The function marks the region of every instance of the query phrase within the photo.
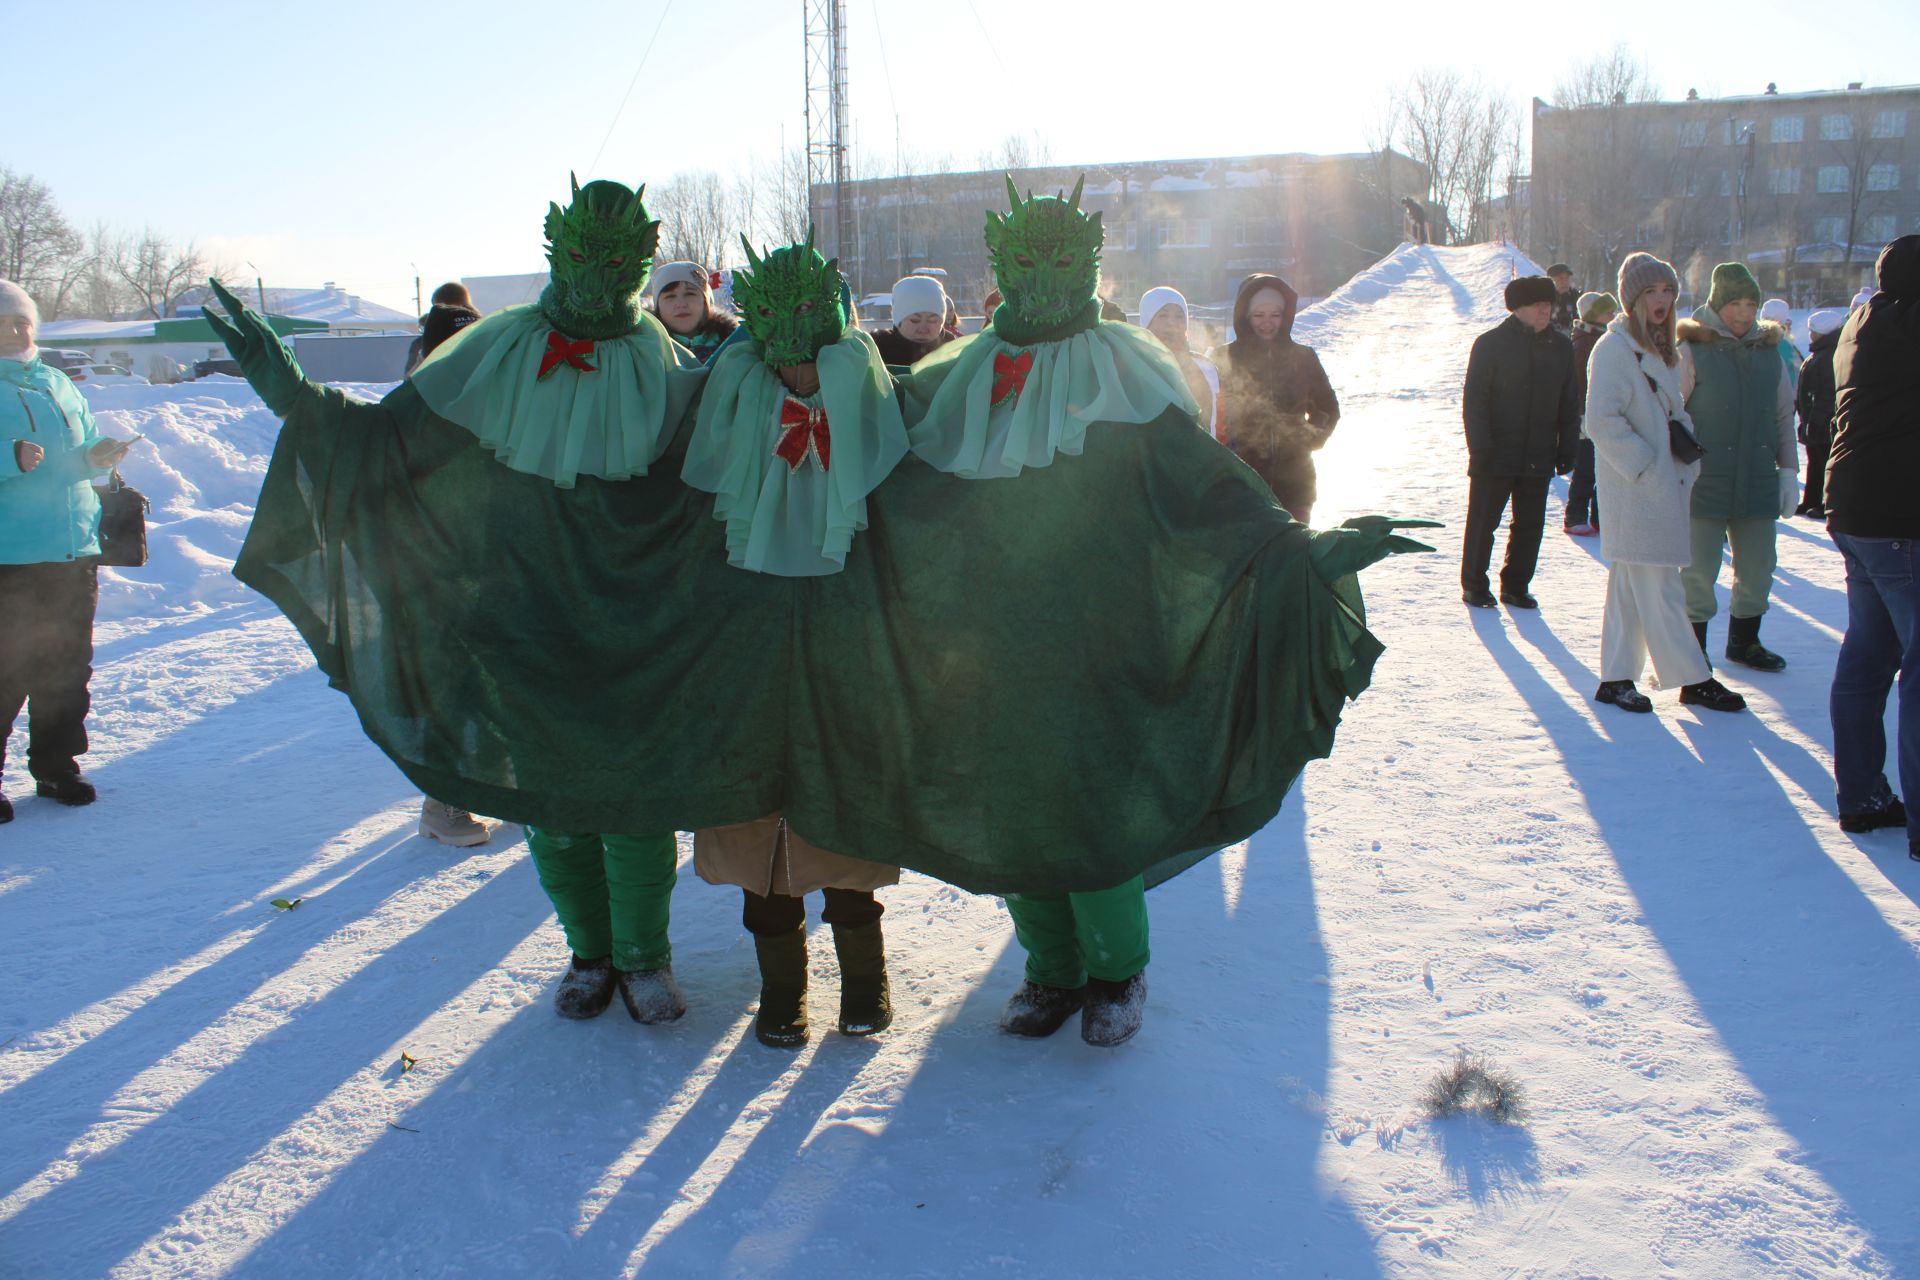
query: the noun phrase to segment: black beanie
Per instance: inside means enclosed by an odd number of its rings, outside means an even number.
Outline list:
[[[1505,288],[1505,304],[1509,312],[1534,303],[1555,303],[1557,296],[1557,289],[1551,280],[1544,276],[1526,276],[1513,279]]]
[[[468,307],[442,305],[435,305],[430,310],[422,325],[422,359],[442,343],[467,325],[480,319],[478,312]]]

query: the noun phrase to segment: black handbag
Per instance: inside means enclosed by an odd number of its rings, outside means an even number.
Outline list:
[[[1670,415],[1668,422],[1670,451],[1676,462],[1683,466],[1700,461],[1706,456],[1706,452],[1685,424]],[[1665,408],[1665,400],[1657,382],[1643,367],[1641,371],[1659,403]]]
[[[125,483],[114,468],[105,484],[93,486],[101,507],[98,538],[101,548],[97,563],[119,567],[140,567],[148,560],[146,514],[150,509],[150,502],[141,492]]]

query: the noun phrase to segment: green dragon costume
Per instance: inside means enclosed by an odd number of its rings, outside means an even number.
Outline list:
[[[907,452],[908,442],[893,385],[873,339],[847,322],[844,279],[833,262],[814,250],[811,231],[807,242],[758,256],[742,238],[751,271],[735,272],[735,296],[749,340],[736,342],[714,360],[681,475],[688,485],[717,494],[714,515],[726,523],[729,560],[744,569],[797,577],[833,573],[842,569],[855,534],[867,527],[866,499]],[[806,396],[788,389],[776,369],[814,365],[819,387]]]
[[[645,833],[724,826],[782,812],[795,832],[825,849],[927,872],[973,892],[1066,894],[1162,880],[1267,823],[1305,762],[1329,752],[1344,701],[1364,689],[1380,646],[1366,630],[1354,571],[1410,543],[1383,518],[1317,534],[1289,520],[1256,476],[1196,427],[1183,381],[1168,357],[1124,345],[1130,327],[1092,323],[1061,340],[1049,317],[1087,315],[1094,273],[1051,296],[1046,272],[1018,282],[979,349],[1017,334],[1040,367],[1049,343],[1084,344],[1094,383],[1109,416],[1078,422],[1071,466],[1028,461],[1017,479],[975,484],[910,455],[887,472],[884,415],[864,398],[854,420],[880,428],[862,465],[867,529],[855,540],[856,506],[788,504],[808,517],[777,543],[844,566],[799,577],[732,567],[754,555],[752,502],[813,468],[769,462],[772,408],[746,390],[753,367],[818,348],[825,326],[775,324],[789,287],[819,268],[804,245],[784,256],[766,324],[717,360],[708,396],[722,400],[721,362],[740,378],[730,423],[676,419],[681,370],[657,364],[668,401],[643,474],[617,481],[580,466],[572,484],[501,461],[465,412],[473,401],[431,400],[418,375],[373,405],[312,384],[264,322],[222,291],[236,324],[223,336],[263,400],[286,421],[235,573],[286,611],[375,741],[420,788],[451,804],[554,830]],[[558,251],[540,338],[581,384],[609,375],[598,314],[578,324]],[[681,467],[729,461],[742,440],[760,456],[724,489],[735,503],[714,520],[717,498],[681,482]],[[594,195],[591,182],[559,220],[617,224],[631,206]],[[655,403],[621,388],[641,427],[603,427],[599,439],[648,439]],[[422,367],[462,369],[478,324]],[[960,367],[908,382],[910,414]],[[829,387],[826,478],[844,457]],[[498,379],[540,382],[539,368],[501,359]],[[561,349],[594,339],[583,371]]]
[[[1101,324],[1097,290],[1103,233],[1100,214],[1079,210],[1084,177],[1069,197],[1021,198],[1008,177],[1009,214],[987,214],[986,244],[1003,300],[981,334],[945,346],[916,365],[907,383],[914,453],[935,467],[970,479],[1005,478],[1049,464],[1057,454],[1079,455],[1093,423],[1140,424],[1154,421],[1171,409],[1189,417],[1199,412],[1184,379],[1159,342],[1137,326]]]

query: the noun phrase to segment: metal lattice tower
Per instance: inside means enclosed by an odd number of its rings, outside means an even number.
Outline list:
[[[840,258],[843,269],[849,270],[855,238],[853,213],[848,192],[848,86],[845,0],[803,0],[805,42],[805,118],[809,216],[816,228],[816,246],[827,256]]]

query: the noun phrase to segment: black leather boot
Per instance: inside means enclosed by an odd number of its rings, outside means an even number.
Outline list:
[[[1784,657],[1765,648],[1759,640],[1760,616],[1744,618],[1730,616],[1725,656],[1730,660],[1760,671],[1775,672],[1783,670],[1787,664]]]

